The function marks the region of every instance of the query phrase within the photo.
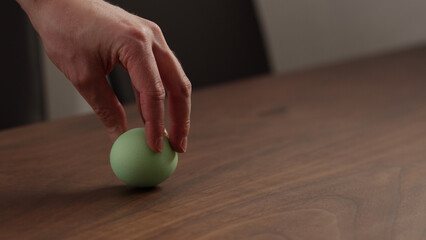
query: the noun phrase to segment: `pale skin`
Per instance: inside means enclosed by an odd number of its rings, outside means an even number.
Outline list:
[[[128,128],[125,111],[107,82],[106,75],[111,72],[115,65],[119,64],[129,73],[141,117],[145,125],[147,142],[151,149],[157,152],[161,152],[163,145],[162,139],[165,133],[165,110],[164,106],[166,90],[168,97],[168,115],[170,119],[169,139],[173,149],[178,152],[185,152],[187,147],[187,138],[190,126],[191,94],[191,84],[184,72],[178,60],[168,46],[160,29],[155,23],[129,13],[122,9],[101,0],[17,0],[29,17],[34,27],[41,37],[45,51],[54,64],[60,69],[91,106],[99,118],[105,126],[110,137],[113,141]]]

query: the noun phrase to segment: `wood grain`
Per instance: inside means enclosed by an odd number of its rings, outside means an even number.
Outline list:
[[[199,90],[193,93],[192,127],[188,152],[180,156],[178,168],[172,177],[158,187],[150,190],[136,190],[125,186],[115,178],[109,166],[109,150],[111,145],[103,128],[93,115],[27,126],[0,132],[0,239],[273,239],[354,239],[426,239],[426,47],[419,47],[408,50],[284,75],[259,77]],[[135,106],[129,106],[128,111],[130,126],[139,126],[140,122]]]

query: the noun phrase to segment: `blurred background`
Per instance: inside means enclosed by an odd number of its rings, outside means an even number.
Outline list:
[[[331,0],[316,1],[310,0],[287,1],[283,0],[223,0],[207,1],[203,0],[165,1],[126,0],[128,1],[109,1],[141,16],[158,23],[162,29],[167,41],[180,60],[195,89],[234,80],[265,74],[275,74],[308,68],[359,57],[383,53],[426,43],[426,30],[423,26],[426,22],[426,0],[351,0],[347,1]],[[1,1],[1,26],[3,30],[3,36],[0,40],[4,55],[1,61],[3,79],[0,82],[0,104],[2,111],[0,122],[0,129],[46,120],[52,120],[91,112],[91,109],[63,75],[50,61],[44,52],[36,33],[32,28],[25,14],[15,1]],[[109,76],[112,87],[123,103],[130,103],[134,100],[125,73],[117,67]]]

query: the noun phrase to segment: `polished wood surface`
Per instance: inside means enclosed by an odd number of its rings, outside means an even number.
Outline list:
[[[111,144],[101,124],[92,115],[27,126],[0,132],[0,239],[306,239],[363,239],[426,239],[426,47],[408,50],[289,74],[254,78],[195,91],[193,97],[192,127],[188,152],[181,155],[177,170],[171,178],[154,189],[136,190],[123,185],[114,175],[109,165],[109,152]],[[128,110],[130,124],[133,128],[141,124],[135,108],[131,105]]]

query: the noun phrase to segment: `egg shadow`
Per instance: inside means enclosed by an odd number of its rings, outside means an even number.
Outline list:
[[[22,224],[23,230],[27,226],[38,231],[48,231],[46,232],[65,230],[68,226],[77,222],[80,224],[89,226],[124,218],[136,214],[140,214],[144,215],[146,211],[154,207],[157,209],[166,209],[171,203],[172,194],[166,194],[160,186],[147,188],[135,188],[124,185],[116,185],[78,191],[61,191],[39,192],[35,191],[17,192],[13,194],[2,194],[5,198],[0,199],[0,213],[3,217],[0,220],[0,232],[7,234],[13,230],[8,225],[14,226]],[[49,226],[57,226],[56,230],[50,229]],[[64,224],[59,226],[55,225],[59,221]]]
[[[136,188],[125,185],[117,185],[115,186],[110,186],[99,188],[92,189],[81,191],[56,193],[50,192],[45,198],[51,201],[56,202],[60,205],[63,204],[63,200],[67,200],[64,202],[78,202],[82,203],[87,202],[96,202],[100,204],[107,203],[124,203],[132,201],[142,202],[147,199],[155,199],[160,196],[156,194],[162,191],[160,186],[151,187],[143,188]]]
[[[161,187],[160,186],[146,187],[140,187],[122,186],[116,186],[111,188],[120,188],[116,190],[120,195],[120,193],[124,196],[138,195],[141,196],[146,194],[153,193],[161,191]]]

